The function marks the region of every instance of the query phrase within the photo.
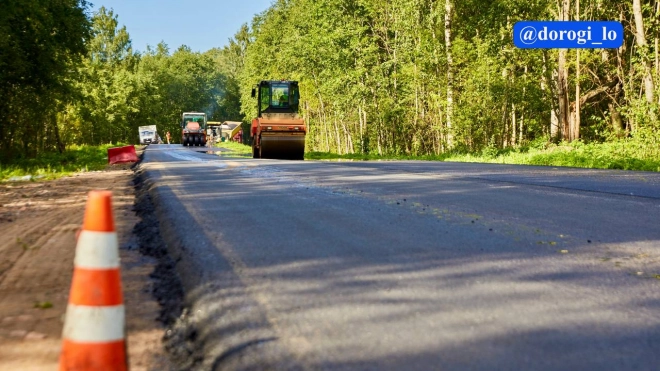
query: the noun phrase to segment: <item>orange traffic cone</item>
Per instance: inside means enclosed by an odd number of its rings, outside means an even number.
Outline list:
[[[125,312],[121,287],[118,242],[114,224],[110,191],[91,191],[88,196],[82,231],[79,233],[74,262],[74,271],[64,325],[62,351],[60,357],[60,371],[107,371],[127,370],[125,334]]]

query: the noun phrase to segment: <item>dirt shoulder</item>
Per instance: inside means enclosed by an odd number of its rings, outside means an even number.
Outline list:
[[[0,308],[0,370],[52,370],[57,368],[63,323],[72,275],[76,232],[81,224],[88,190],[107,189],[112,191],[115,220],[120,244],[121,270],[126,310],[130,370],[169,370],[161,340],[165,328],[157,320],[160,314],[160,306],[152,294],[155,283],[150,277],[157,264],[157,260],[140,254],[140,238],[132,233],[140,219],[134,211],[135,195],[133,170],[124,165],[97,172],[82,173],[51,181],[11,183],[0,183]]]

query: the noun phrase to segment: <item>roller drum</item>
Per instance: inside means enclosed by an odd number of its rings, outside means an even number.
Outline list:
[[[304,158],[305,140],[305,135],[295,134],[287,134],[272,134],[266,135],[262,134],[260,145],[261,145],[261,158],[282,159],[290,159],[301,160]]]

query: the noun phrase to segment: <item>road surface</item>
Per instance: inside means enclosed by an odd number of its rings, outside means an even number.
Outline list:
[[[657,370],[660,359],[660,174],[652,173],[502,165],[423,162],[341,162],[257,160],[173,145],[150,145],[141,164],[149,179],[163,234],[183,282],[189,311],[169,334],[170,349],[182,366],[190,369],[259,370]]]

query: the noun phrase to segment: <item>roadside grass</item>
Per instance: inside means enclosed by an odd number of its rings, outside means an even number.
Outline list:
[[[358,153],[350,154],[340,154],[325,152],[307,152],[305,155],[305,159],[316,160],[331,160],[370,161],[380,161],[403,160],[416,160],[439,161],[444,161],[449,156],[448,154],[436,155],[426,155],[420,156],[396,154],[381,155],[373,154],[362,154]]]
[[[22,158],[0,163],[0,181],[5,181],[15,177],[21,177],[32,176],[32,179],[53,179],[71,174],[77,172],[103,170],[107,165],[107,149],[111,147],[121,146],[123,144],[105,144],[107,145],[93,146],[84,145],[78,146],[69,146],[63,153],[53,152],[40,153],[36,158]]]
[[[224,148],[232,151],[233,152],[243,154],[251,154],[252,150],[251,146],[236,142],[227,141],[225,142],[215,143],[214,147],[217,148]]]
[[[489,147],[478,153],[447,153],[439,155],[423,156],[399,155],[351,154],[340,155],[332,153],[320,152],[309,152],[305,154],[305,159],[322,160],[342,160],[363,161],[386,160],[416,160],[512,164],[588,168],[634,170],[660,172],[660,148],[654,145],[644,144],[634,140],[625,139],[604,143],[590,143],[586,144],[580,141],[569,143],[563,142],[559,144],[545,143],[534,143],[530,146],[500,150]]]

